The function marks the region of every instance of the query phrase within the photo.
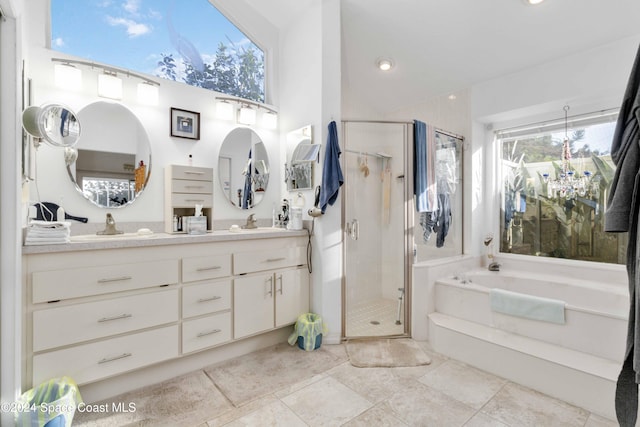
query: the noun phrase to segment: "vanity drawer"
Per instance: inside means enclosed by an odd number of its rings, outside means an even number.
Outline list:
[[[234,253],[233,262],[233,270],[236,275],[260,271],[307,264],[306,263],[306,247],[296,246],[287,248],[250,252],[244,252]]]
[[[179,334],[178,324],[166,327],[82,345],[33,356],[33,373],[32,384],[37,384],[50,379],[67,375],[74,379],[80,385],[173,358],[178,357]]]
[[[172,193],[172,207],[179,207],[194,208],[195,204],[200,204],[204,206],[202,207],[208,208],[212,207],[213,203],[213,198],[212,194],[192,194]]]
[[[231,257],[228,253],[223,255],[218,255],[184,258],[182,261],[182,282],[189,282],[231,276]]]
[[[231,309],[231,279],[217,282],[186,286],[182,290],[182,317],[185,318]]]
[[[171,169],[171,177],[174,179],[190,180],[201,181],[213,181],[213,168],[204,168],[188,166],[176,165],[170,165]]]
[[[174,322],[179,319],[178,306],[178,289],[170,290],[112,299],[42,310],[33,311],[33,348],[34,352],[67,345]]]
[[[231,312],[225,312],[206,317],[183,322],[182,327],[182,353],[188,353],[227,342],[231,340]]]
[[[171,182],[171,189],[173,193],[181,193],[204,194],[209,194],[213,193],[213,181],[206,181],[184,180],[173,179]]]
[[[110,293],[176,283],[178,282],[178,259],[172,259],[168,260],[140,262],[133,264],[119,264],[108,266],[91,267],[61,270],[36,272],[32,273],[32,303],[37,303]]]

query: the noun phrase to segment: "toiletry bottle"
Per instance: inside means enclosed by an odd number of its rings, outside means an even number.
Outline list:
[[[177,215],[173,215],[173,231],[176,232],[178,231],[178,219]]]
[[[193,157],[190,153],[188,156],[188,166],[193,166]]]
[[[277,224],[277,215],[276,210],[275,203],[273,203],[272,208],[272,227],[275,228]]]

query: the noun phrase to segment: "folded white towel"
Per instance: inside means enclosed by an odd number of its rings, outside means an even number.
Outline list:
[[[494,288],[490,290],[490,298],[491,310],[509,315],[560,324],[565,324],[565,301],[540,297],[509,291],[502,289]]]
[[[70,235],[70,231],[63,229],[27,229],[27,236],[31,236],[35,237],[40,236],[47,237],[60,236],[64,237]]]
[[[70,229],[71,223],[67,221],[51,221],[35,220],[31,220],[28,225],[29,228],[38,229]]]
[[[70,237],[64,238],[52,238],[48,239],[44,238],[39,238],[35,239],[27,237],[25,240],[25,245],[40,245],[59,244],[71,243]]]

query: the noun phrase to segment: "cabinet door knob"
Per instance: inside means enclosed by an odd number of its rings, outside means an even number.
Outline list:
[[[270,278],[266,280],[269,282],[269,291],[266,293],[270,296],[273,297],[273,277],[268,277]]]
[[[283,275],[281,274],[277,276],[277,279],[280,283],[280,288],[276,291],[280,293],[281,296],[283,293]]]

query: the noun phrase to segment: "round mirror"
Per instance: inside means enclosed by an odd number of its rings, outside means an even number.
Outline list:
[[[220,183],[223,193],[231,204],[242,209],[248,209],[257,205],[262,199],[267,188],[270,169],[268,156],[265,145],[254,131],[248,128],[236,128],[226,136],[220,150],[218,166]]]
[[[121,104],[103,101],[99,101],[86,106],[78,112],[78,118],[83,122],[82,137],[74,149],[65,149],[65,161],[68,173],[76,188],[86,198],[99,207],[110,208],[123,207],[133,202],[145,188],[151,172],[151,150],[148,136],[141,122],[132,112]]]
[[[80,124],[75,114],[68,107],[58,104],[46,104],[40,107],[34,106],[30,106],[23,111],[22,120],[23,127],[27,133],[37,138],[41,138],[51,145],[58,147],[71,147],[77,143],[80,132]]]

